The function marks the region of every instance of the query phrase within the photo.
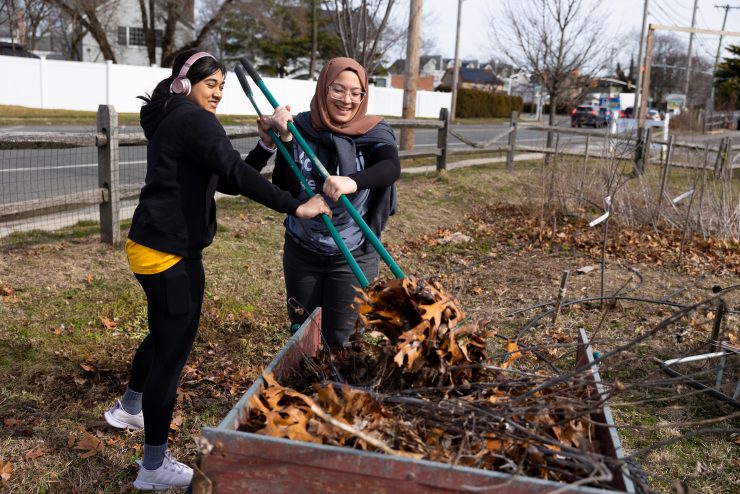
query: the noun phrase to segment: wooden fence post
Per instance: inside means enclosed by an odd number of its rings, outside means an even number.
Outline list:
[[[669,140],[664,167],[661,179],[660,191],[654,215],[655,221],[658,218],[669,176],[674,141],[675,135],[670,135]]]
[[[725,168],[728,162],[727,158],[729,154],[729,145],[728,138],[723,138],[720,142],[718,147],[718,151],[716,157],[714,165],[714,173],[715,179],[720,179],[725,178],[726,174]]]
[[[100,217],[100,227],[101,241],[115,246],[120,244],[121,240],[119,213],[120,204],[119,171],[118,120],[117,112],[113,106],[105,105],[100,105],[97,114],[97,131],[107,136],[105,146],[98,147],[98,186],[104,190],[99,207]]]
[[[583,195],[584,182],[587,170],[587,165],[589,156],[589,152],[590,136],[586,135],[586,139],[584,153],[584,158],[582,166],[582,170],[579,179],[579,183],[577,203],[576,209],[580,209]]]
[[[724,140],[724,146],[722,156],[721,155],[722,161],[722,174],[724,179],[728,181],[732,179],[732,161],[730,160],[731,150],[731,139],[727,136]]]
[[[638,176],[643,175],[645,170],[642,168],[643,162],[644,145],[645,131],[645,127],[638,127],[637,132],[635,150],[634,158],[633,175]]]
[[[440,154],[437,156],[436,167],[437,172],[442,170],[446,170],[446,166],[448,151],[448,141],[449,119],[449,113],[448,109],[443,107],[440,110],[439,118],[443,124],[438,130],[437,139],[437,147]]]
[[[512,111],[510,119],[510,132],[508,138],[508,148],[506,162],[506,170],[510,172],[513,170],[513,163],[515,147],[516,143],[517,121],[518,114],[516,111]]]
[[[650,160],[651,147],[653,135],[653,131],[654,127],[647,127],[646,130],[641,159],[641,167],[643,175],[647,170]]]

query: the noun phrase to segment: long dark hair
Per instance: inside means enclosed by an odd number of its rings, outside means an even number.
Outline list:
[[[137,96],[148,104],[149,103],[170,96],[170,86],[177,76],[185,63],[189,57],[202,50],[198,49],[189,49],[181,52],[175,56],[172,68],[172,72],[169,77],[160,81],[150,95]],[[188,69],[187,78],[193,86],[210,75],[219,70],[226,76],[226,66],[212,57],[201,57]]]

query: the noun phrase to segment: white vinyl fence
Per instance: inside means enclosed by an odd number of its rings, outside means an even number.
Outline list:
[[[151,92],[157,83],[170,75],[170,70],[158,67],[135,66],[106,63],[79,62],[0,56],[0,105],[16,105],[34,108],[96,111],[100,104],[112,105],[120,112],[138,112],[142,102],[135,97]],[[315,81],[288,79],[264,78],[265,84],[280,104],[290,104],[293,114],[308,110],[315,86]],[[399,117],[402,113],[403,90],[393,88],[380,88],[371,86],[369,93],[369,113]],[[229,71],[223,99],[219,107],[219,114],[256,114],[243,93],[234,73]],[[425,91],[417,91],[416,118],[439,118],[440,108],[450,108],[451,94]],[[270,109],[270,105],[254,84],[253,90],[261,110],[267,113]]]

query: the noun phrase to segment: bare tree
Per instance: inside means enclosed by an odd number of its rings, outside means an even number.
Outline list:
[[[652,58],[652,64],[650,82],[650,96],[656,106],[665,99],[666,95],[670,93],[683,93],[685,86],[685,81],[688,56],[685,43],[675,33],[660,33],[655,36]],[[711,88],[711,62],[695,53],[692,55],[690,92],[688,100],[698,103],[703,103],[709,96]]]
[[[538,79],[550,97],[549,125],[555,125],[557,106],[578,95],[578,90],[588,76],[605,67],[603,44],[604,36],[604,16],[601,11],[601,2],[578,0],[532,0],[517,2],[508,0],[504,8],[504,14],[491,20],[494,36],[497,46],[515,66],[528,70]],[[547,148],[552,147],[553,135],[548,133]]]
[[[21,44],[24,42],[23,37],[18,31],[18,20],[19,16],[22,16],[22,10],[15,0],[4,0],[0,6],[0,26],[7,25],[8,33],[11,40],[11,52],[15,54],[16,45],[15,41],[17,37]]]
[[[369,75],[373,74],[381,62],[382,56],[392,44],[397,43],[403,36],[403,32],[393,32],[389,29],[389,22],[396,0],[333,0],[333,6],[329,6],[335,21],[336,29],[340,39],[345,56],[355,59],[365,67]]]
[[[146,0],[139,0],[139,4],[141,13],[141,17],[145,43],[147,47],[147,52],[150,65],[155,63],[156,59],[156,35],[155,0],[148,0],[148,6]]]
[[[32,51],[38,49],[38,44],[41,39],[50,35],[51,25],[52,8],[48,3],[43,0],[24,0],[23,7],[25,30],[25,47]]]
[[[193,4],[191,0],[139,0],[142,24],[148,56],[150,63],[156,63],[156,46],[161,43],[160,66],[169,67],[176,54],[183,50],[201,46],[229,9],[235,4],[235,0],[219,0],[212,10],[212,15],[206,18],[193,38],[179,47],[175,38],[178,23],[184,21],[193,22],[186,14]],[[79,44],[79,38],[89,33],[99,45],[103,57],[116,63],[116,57],[108,37],[109,31],[101,20],[111,18],[107,13],[118,4],[117,0],[102,3],[94,0],[43,0],[43,2],[56,8],[62,15],[63,20],[61,24],[68,23],[75,27],[72,43],[74,47]],[[157,36],[157,26],[162,20],[164,24],[161,39]]]
[[[104,59],[109,60],[116,64],[116,57],[113,51],[107,35],[107,31],[101,20],[99,9],[99,2],[92,0],[46,0],[50,3],[58,8],[70,18],[76,19],[90,34],[98,44]]]
[[[81,23],[79,18],[82,14],[71,16],[53,7],[50,13],[49,20],[49,26],[50,40],[49,47],[50,51],[60,51],[66,59],[71,60],[82,60],[82,41],[87,31]]]
[[[235,2],[235,0],[224,0],[218,8],[208,20],[202,25],[192,41],[179,47],[175,48],[174,39],[176,24],[179,20],[177,9],[179,8],[177,0],[167,1],[167,21],[165,27],[162,44],[161,66],[166,67],[170,66],[176,54],[181,51],[188,49],[202,46],[208,38],[213,29],[217,26]]]

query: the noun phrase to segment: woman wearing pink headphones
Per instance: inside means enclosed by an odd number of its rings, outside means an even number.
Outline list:
[[[276,211],[302,218],[312,218],[322,213],[331,214],[331,210],[319,195],[302,202],[268,181],[258,172],[274,152],[274,142],[260,129],[260,141],[244,161],[234,148],[215,115],[224,87],[225,68],[209,53],[189,49],[176,57],[170,77],[160,81],[141,109],[141,124],[147,138],[147,173],[125,246],[130,266],[147,297],[149,332],[136,351],[131,367],[128,385],[122,398],[103,415],[112,427],[124,429],[145,429],[144,453],[134,485],[136,489],[186,488],[191,483],[192,469],[174,459],[167,450],[167,435],[172,417],[180,374],[191,350],[198,326],[205,282],[200,252],[213,241],[216,230],[215,192],[244,195]]]

